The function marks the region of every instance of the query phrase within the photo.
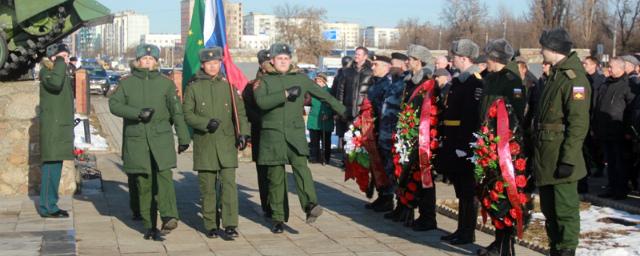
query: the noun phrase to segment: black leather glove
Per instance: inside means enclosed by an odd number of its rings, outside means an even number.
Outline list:
[[[572,175],[573,171],[573,166],[568,164],[560,163],[557,168],[554,174],[554,176],[555,178],[560,179],[566,178]]]
[[[76,126],[81,122],[83,121],[79,118],[75,118],[74,121],[74,128]]]
[[[299,86],[295,86],[291,87],[286,90],[287,92],[287,100],[290,101],[295,101],[297,97],[299,97],[301,93],[301,87]]]
[[[150,108],[143,108],[140,113],[138,117],[140,121],[144,123],[148,123],[151,119],[154,113],[154,109]]]
[[[250,144],[250,136],[246,135],[240,135],[236,140],[236,147],[240,150],[244,150],[247,146],[249,142]]]
[[[185,151],[189,148],[189,144],[185,144],[183,145],[179,145],[178,148],[178,154],[180,154]]]
[[[206,127],[209,133],[214,133],[216,131],[220,124],[220,120],[216,119],[211,119]]]

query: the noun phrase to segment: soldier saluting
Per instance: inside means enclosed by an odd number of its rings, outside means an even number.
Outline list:
[[[109,100],[110,113],[123,118],[123,141],[122,150],[123,168],[126,173],[135,175],[139,196],[140,212],[146,232],[143,238],[148,239],[160,240],[160,233],[156,227],[157,211],[159,211],[162,221],[162,234],[167,234],[178,226],[178,213],[171,169],[176,167],[176,152],[172,124],[175,128],[179,143],[178,153],[185,151],[189,146],[190,140],[188,130],[184,120],[181,103],[177,97],[175,87],[172,81],[162,75],[159,71],[157,63],[159,56],[159,49],[155,45],[141,44],[136,49],[136,59],[131,66],[132,75],[121,81],[118,88]]]
[[[199,56],[201,63],[201,68],[195,76],[195,80],[186,89],[184,103],[185,120],[194,130],[193,138],[194,144],[194,170],[198,171],[198,176],[202,202],[202,213],[205,227],[208,232],[207,236],[211,238],[217,237],[216,180],[220,180],[221,186],[221,217],[226,236],[230,238],[237,237],[238,215],[238,200],[235,169],[238,165],[237,149],[243,150],[247,146],[249,129],[244,107],[237,92],[233,90],[227,81],[220,72],[223,54],[221,47],[201,49]],[[237,134],[234,129],[238,129],[241,133]]]
[[[268,166],[269,188],[269,200],[272,211],[272,218],[274,222],[272,233],[283,233],[284,209],[284,199],[286,192],[286,181],[285,164],[290,164],[293,169],[300,204],[305,212],[307,224],[313,222],[322,214],[322,209],[318,204],[317,198],[311,173],[307,165],[307,158],[309,150],[305,135],[305,125],[301,114],[304,102],[303,95],[307,93],[328,104],[336,113],[344,113],[346,108],[327,92],[317,86],[303,74],[298,73],[291,63],[291,47],[285,44],[278,43],[271,45],[270,52],[271,64],[275,69],[261,78],[261,83],[254,88],[254,96],[257,106],[262,110],[262,129],[260,133],[260,143],[258,164]]]

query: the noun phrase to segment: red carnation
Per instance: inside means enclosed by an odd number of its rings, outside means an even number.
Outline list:
[[[431,129],[430,131],[430,135],[432,138],[437,136],[438,134],[437,130],[435,129]]]
[[[498,192],[498,193],[502,193],[504,190],[504,185],[502,181],[496,181],[495,185],[494,186],[494,190]]]
[[[511,154],[514,155],[516,155],[520,153],[520,146],[519,144],[515,142],[511,142],[509,145]]]
[[[484,140],[482,138],[478,138],[477,142],[476,142],[478,146],[484,146],[485,144]]]
[[[414,195],[412,193],[408,193],[408,191],[405,195],[406,199],[409,201],[411,201],[415,199]]]
[[[407,200],[404,196],[400,196],[400,202],[405,205],[409,202]]]
[[[489,141],[492,142],[494,141],[495,137],[493,134],[489,134]]]
[[[421,173],[419,172],[414,172],[413,176],[413,180],[421,182]]]
[[[496,160],[498,159],[498,155],[497,154],[492,152],[490,155],[490,159],[495,161]]]
[[[417,186],[416,183],[411,182],[411,183],[408,184],[407,187],[409,191],[415,192],[417,190]]]
[[[433,116],[437,115],[437,110],[438,112],[437,106],[436,108],[433,104],[430,109],[430,114]]]
[[[481,166],[483,167],[487,167],[489,162],[488,161],[486,158],[484,160],[483,158],[480,162]]]
[[[521,193],[517,196],[519,196],[520,202],[522,204],[523,204],[527,203],[528,199],[529,198],[525,195],[527,194]]]
[[[437,118],[435,116],[431,116],[430,119],[430,125],[433,125],[434,126],[438,124]]]
[[[497,148],[497,144],[496,143],[492,143],[491,145],[490,143],[490,148],[492,151],[496,151]]]
[[[489,208],[491,204],[491,202],[489,198],[485,197],[484,197],[482,201],[482,203],[485,208]]]
[[[512,218],[516,219],[517,217],[517,212],[515,208],[513,208],[509,210],[509,214]]]
[[[515,179],[517,187],[522,188],[526,186],[527,184],[527,180],[525,176],[523,175],[517,175]]]
[[[497,107],[494,105],[495,106],[491,106],[489,110],[488,114],[490,118],[495,118],[497,114]]]
[[[482,126],[481,128],[481,132],[484,134],[489,133],[489,128],[486,126]]]
[[[401,132],[403,134],[407,134],[408,133],[408,129],[404,128]]]
[[[434,140],[430,142],[430,148],[433,149],[437,149],[439,145],[437,141]]]
[[[496,201],[498,201],[499,197],[499,196],[497,192],[492,190],[491,192],[490,190],[490,194],[491,200]]]
[[[504,219],[504,223],[507,227],[511,227],[513,224],[512,220],[510,218],[506,217]]]
[[[520,171],[524,171],[526,168],[526,160],[521,158],[517,159],[516,158],[515,165],[516,170]]]
[[[409,125],[410,128],[412,128],[416,125],[415,124],[414,122],[410,122]]]
[[[498,229],[502,229],[504,228],[504,224],[499,220],[498,219],[494,219],[493,222],[493,223],[497,230]]]

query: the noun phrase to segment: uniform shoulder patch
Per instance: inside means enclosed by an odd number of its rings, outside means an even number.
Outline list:
[[[585,100],[585,87],[583,86],[574,86],[572,89],[572,99],[575,100]]]
[[[480,73],[476,72],[475,71],[474,75],[478,80],[482,80],[482,75]]]
[[[571,80],[576,78],[577,77],[574,71],[570,69],[566,70],[565,69],[564,73],[570,80],[571,78]]]
[[[518,98],[516,99],[522,98],[523,94],[523,93],[521,88],[514,88],[513,90],[513,94],[514,98]]]

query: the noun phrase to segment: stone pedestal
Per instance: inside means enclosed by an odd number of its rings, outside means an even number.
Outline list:
[[[39,87],[37,82],[31,81],[23,82],[0,83],[0,164],[2,171],[0,171],[0,196],[33,195],[39,193],[40,175],[39,121],[37,116],[39,100]],[[66,195],[74,193],[76,188],[76,173],[73,161],[65,161],[63,171],[59,194]]]

